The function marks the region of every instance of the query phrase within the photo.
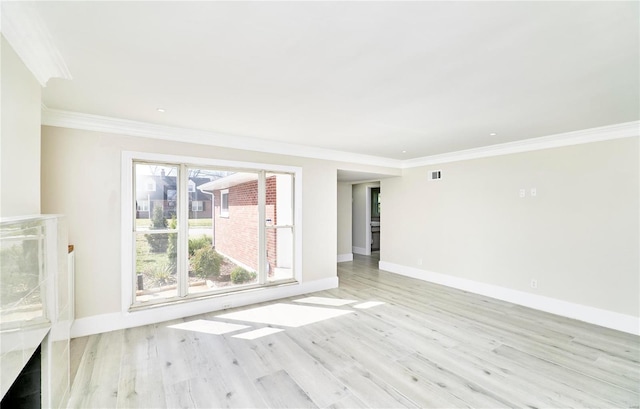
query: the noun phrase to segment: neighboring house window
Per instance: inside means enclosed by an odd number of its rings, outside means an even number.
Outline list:
[[[220,191],[220,198],[221,202],[220,209],[220,216],[223,217],[229,217],[229,191],[230,190],[227,189]]]
[[[137,209],[139,211],[149,211],[149,201],[147,200],[140,200],[142,201],[138,201],[137,206],[138,206]]]
[[[151,192],[156,191],[156,182],[152,179],[147,179],[145,185],[145,189],[147,192]]]
[[[122,253],[123,311],[131,311],[158,304],[169,304],[216,293],[229,293],[241,288],[266,286],[272,283],[294,282],[300,279],[301,263],[301,238],[296,236],[297,225],[293,219],[301,221],[300,197],[294,198],[294,192],[301,192],[301,185],[294,191],[295,175],[301,175],[301,168],[252,164],[212,160],[130,152],[123,152],[123,208]],[[163,177],[163,188],[153,195],[146,190],[152,186],[149,182],[162,175],[172,175]],[[191,184],[188,176],[195,173],[204,176]],[[232,207],[234,215],[232,220],[228,216]],[[197,200],[193,200],[193,192],[197,193]]]

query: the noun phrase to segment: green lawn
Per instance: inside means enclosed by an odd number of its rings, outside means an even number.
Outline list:
[[[210,218],[207,218],[203,219],[189,219],[189,227],[192,228],[211,228],[212,226],[212,219]]]
[[[189,219],[189,228],[212,228],[212,218],[204,218],[202,219]],[[151,220],[143,218],[139,219],[136,219],[136,226],[139,228],[148,228],[151,224]],[[168,224],[171,220],[166,220]]]
[[[148,241],[144,234],[138,234],[136,238],[136,273],[150,274],[157,265],[169,262],[166,252],[154,253],[149,245]]]

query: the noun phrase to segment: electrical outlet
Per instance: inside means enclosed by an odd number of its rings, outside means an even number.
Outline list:
[[[226,303],[222,305],[222,309],[227,309],[231,308],[231,303]]]
[[[536,279],[531,279],[531,280],[530,284],[531,288],[536,289],[538,288],[538,283]]]
[[[417,262],[419,266],[420,264],[420,267],[423,263],[423,259],[421,258],[419,258]]]
[[[520,198],[524,198],[526,195],[526,190],[524,189],[520,189],[519,192],[519,196]]]

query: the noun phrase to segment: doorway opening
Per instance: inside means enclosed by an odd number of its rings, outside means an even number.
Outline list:
[[[370,188],[370,212],[371,248],[370,246],[371,252],[380,252],[380,226],[381,204],[381,200],[380,187]]]

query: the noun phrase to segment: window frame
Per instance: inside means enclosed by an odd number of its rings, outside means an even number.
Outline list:
[[[194,212],[203,212],[204,210],[204,201],[200,200],[192,200],[191,203],[191,211]],[[194,206],[197,202],[199,205],[198,207]]]
[[[229,189],[222,189],[224,190],[220,190],[220,217],[229,218]],[[226,209],[223,205],[224,202],[223,197],[226,197]]]
[[[293,175],[294,220],[293,277],[288,284],[299,285],[303,284],[302,277],[302,168],[298,167],[260,163],[234,161],[206,158],[131,151],[123,151],[121,165],[121,251],[122,296],[121,300],[122,312],[126,314],[145,311],[162,305],[179,310],[185,309],[181,305],[186,301],[194,301],[219,296],[228,296],[236,291],[232,290],[227,292],[215,293],[191,294],[185,297],[178,297],[155,303],[135,304],[135,258],[134,254],[135,232],[134,226],[136,217],[134,171],[134,162],[149,162],[190,167],[205,167],[222,168],[237,171],[289,173]],[[265,223],[264,206],[259,210],[259,221],[258,226],[260,243],[265,243],[266,229]],[[277,287],[282,282],[267,282],[259,285],[259,289],[271,286]],[[177,227],[181,235],[188,234],[186,223]],[[181,191],[187,191],[187,180],[181,176]],[[179,207],[181,212],[188,212],[188,202]],[[188,198],[186,194],[180,194],[180,199],[186,202]],[[265,260],[261,257],[259,261],[264,264]],[[240,287],[237,291],[246,290]],[[260,272],[265,269],[261,267]]]

